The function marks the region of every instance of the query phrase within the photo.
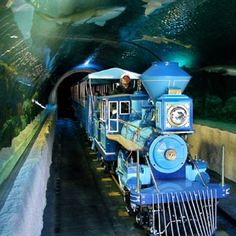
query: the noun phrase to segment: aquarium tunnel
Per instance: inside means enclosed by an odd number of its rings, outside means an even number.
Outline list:
[[[70,87],[92,72],[116,67],[142,74],[155,61],[166,61],[177,62],[192,78],[185,91],[187,95],[193,98],[196,129],[201,129],[200,137],[204,137],[203,124],[210,129],[216,128],[228,132],[233,136],[225,140],[236,140],[236,56],[236,0],[105,0],[101,1],[95,0],[0,0],[0,186],[2,186],[18,161],[19,156],[23,155],[29,144],[34,139],[34,153],[29,152],[26,156],[30,158],[28,166],[24,167],[29,179],[24,182],[23,173],[17,185],[24,185],[32,190],[32,196],[42,196],[41,200],[28,202],[27,189],[23,194],[11,193],[13,197],[19,194],[24,205],[21,211],[25,221],[41,217],[45,203],[45,192],[51,161],[49,157],[52,150],[55,120],[66,119],[75,120],[71,100]],[[195,140],[191,141],[195,144],[193,152],[197,153],[200,146],[205,148],[204,154],[208,153],[211,168],[215,168],[214,154],[222,152],[216,151],[217,141],[213,144],[215,152],[211,155],[207,145],[212,136],[208,136],[209,140],[205,140],[203,144]],[[233,160],[233,149],[227,148],[226,176],[230,179],[236,181],[234,174],[236,166]],[[13,218],[3,217],[9,211],[10,202],[5,204],[0,202],[1,209],[0,216],[0,224],[8,222],[9,228]],[[32,235],[38,235],[42,227],[41,223],[36,227],[24,227],[13,229],[21,232],[23,236],[32,231]],[[36,212],[31,212],[31,206],[41,205],[41,209]],[[4,235],[9,229],[0,227],[0,235]],[[29,181],[34,181],[40,191],[30,188],[33,184]],[[53,101],[49,99],[53,92],[56,97]],[[216,140],[221,140],[222,135],[218,134]],[[38,139],[41,131],[43,139]],[[216,167],[216,171],[220,172],[221,168]],[[36,167],[40,167],[44,171],[39,171]]]

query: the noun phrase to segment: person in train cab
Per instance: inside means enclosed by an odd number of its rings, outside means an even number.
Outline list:
[[[120,80],[119,86],[112,91],[111,94],[111,95],[118,94],[122,94],[120,93],[126,94],[130,94],[134,92],[134,91],[131,85],[131,80],[129,76],[129,75],[124,74],[126,75],[123,75]]]

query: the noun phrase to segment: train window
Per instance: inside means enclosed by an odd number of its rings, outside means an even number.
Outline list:
[[[126,114],[130,114],[130,102],[128,101],[121,101],[120,104],[120,114],[125,115]]]
[[[118,103],[116,102],[109,102],[109,109],[110,119],[117,119],[117,114],[118,116],[117,112],[118,114]]]
[[[101,111],[102,113],[101,108],[101,101],[97,101],[97,108],[95,105],[95,112],[97,116],[97,118],[100,118],[101,116]]]
[[[118,102],[114,101],[115,102],[109,102],[109,131],[112,132],[117,132],[118,130]]]
[[[106,101],[104,100],[102,101],[101,102],[101,114],[100,112],[101,117],[100,115],[101,120],[105,121],[105,116],[106,112],[105,114],[106,110]]]

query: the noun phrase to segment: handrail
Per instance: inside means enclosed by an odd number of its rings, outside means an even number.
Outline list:
[[[204,184],[204,187],[208,188],[208,187],[203,178],[197,164],[196,164],[195,160],[192,159],[191,162],[195,168],[197,172],[197,174],[200,178],[200,181],[201,179],[203,186]]]
[[[140,131],[143,129],[135,125],[121,119],[118,119],[119,122],[127,125],[135,128],[139,131]]]
[[[150,170],[151,177],[152,179],[157,192],[160,193],[160,191],[157,185],[157,183],[155,178],[150,164],[148,159],[146,155],[145,154],[145,159],[147,163]]]

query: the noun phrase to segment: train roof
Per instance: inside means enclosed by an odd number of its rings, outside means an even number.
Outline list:
[[[136,73],[126,70],[119,68],[111,68],[109,69],[103,70],[101,71],[88,74],[83,80],[91,80],[92,84],[98,84],[103,82],[110,83],[108,82],[113,82],[120,79],[123,75],[129,75],[130,79],[132,80],[136,80],[140,79],[141,74]]]
[[[110,100],[120,98],[130,98],[131,95],[134,95],[132,94],[113,94],[115,95],[110,95],[100,96],[101,99],[105,99],[103,98]]]

